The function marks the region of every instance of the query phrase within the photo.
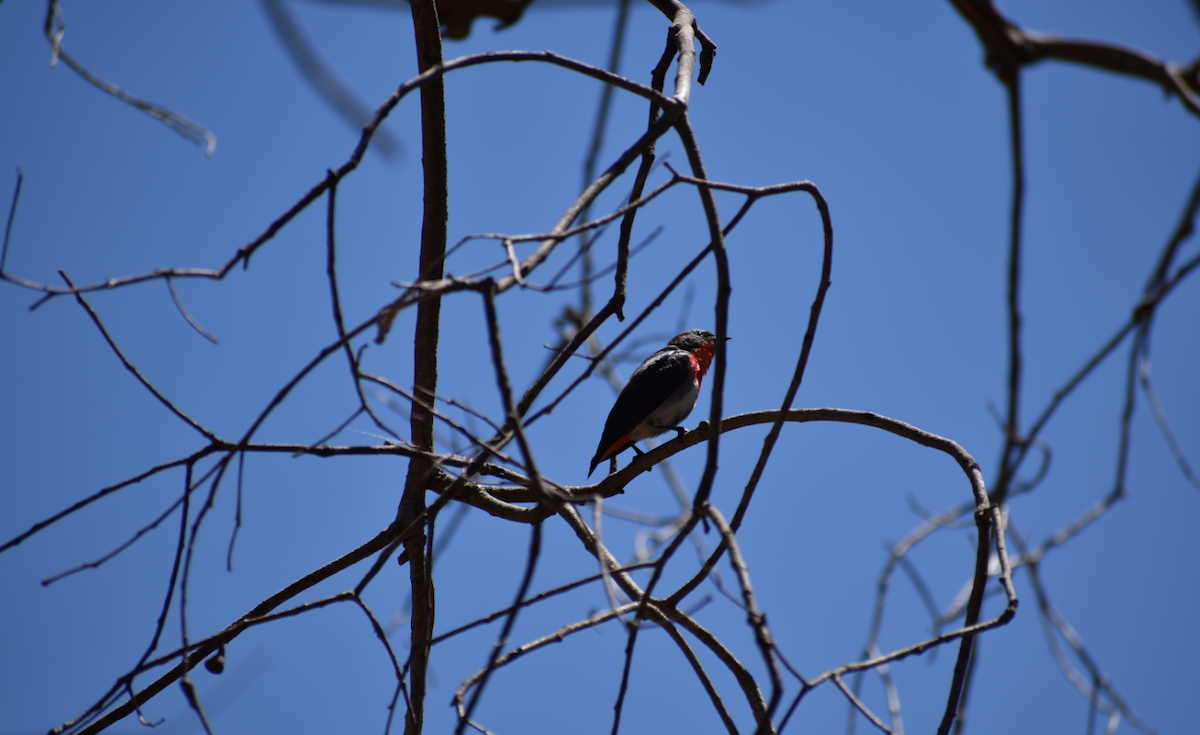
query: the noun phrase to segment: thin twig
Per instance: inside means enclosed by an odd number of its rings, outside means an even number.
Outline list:
[[[104,338],[106,342],[120,360],[126,369],[161,403],[170,411],[211,442],[218,441],[217,437],[211,432],[178,408],[156,388],[149,381],[132,363],[118,346],[100,319],[96,312],[87,301],[81,291],[74,291],[76,300],[84,309]],[[60,270],[60,274],[70,289],[74,290],[74,285],[65,272]]]
[[[212,156],[218,141],[211,131],[179,114],[129,94],[116,85],[95,76],[62,49],[61,43],[66,29],[65,20],[57,0],[49,0],[43,30],[52,50],[51,67],[61,60],[90,84],[157,119],[171,129],[204,149],[206,155]]]
[[[892,729],[886,726],[843,682],[840,676],[836,674],[831,677],[837,687],[850,702],[852,706],[860,712],[879,729],[889,735],[893,733]]]
[[[202,336],[214,344],[219,344],[218,338],[210,332],[205,329],[190,313],[184,304],[175,287],[173,279],[168,275],[165,280],[172,299],[177,309],[191,327]]]
[[[771,697],[765,715],[767,722],[759,722],[759,730],[766,729],[782,695],[783,685],[778,663],[774,656],[775,642],[766,621],[766,615],[759,610],[746,563],[742,555],[734,532],[715,505],[707,504],[706,510],[709,517],[713,522],[729,549],[731,565],[738,580],[747,617],[747,623],[752,629],[764,663],[767,667],[771,681]]]

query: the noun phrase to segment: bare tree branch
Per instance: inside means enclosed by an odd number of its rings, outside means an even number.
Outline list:
[[[949,0],[955,9],[971,24],[987,54],[987,64],[1002,76],[1014,72],[1017,65],[1029,65],[1045,59],[1058,59],[1144,79],[1158,84],[1166,93],[1178,96],[1188,111],[1200,117],[1200,101],[1186,79],[1192,72],[1182,72],[1172,64],[1156,60],[1137,51],[1106,43],[1063,39],[1022,29],[1003,16],[990,0]]]
[[[206,155],[211,156],[215,151],[217,143],[216,136],[206,128],[177,113],[134,96],[112,83],[97,77],[63,50],[62,42],[66,29],[65,18],[56,0],[48,0],[43,32],[51,45],[51,66],[55,66],[60,59],[90,84],[104,92],[138,109],[161,122],[185,138],[204,148]]]

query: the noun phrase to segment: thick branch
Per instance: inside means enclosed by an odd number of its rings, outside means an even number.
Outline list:
[[[424,177],[424,199],[419,274],[420,280],[435,280],[441,277],[447,237],[448,203],[444,79],[440,76],[421,88],[422,158]],[[406,714],[405,735],[419,735],[424,725],[424,700],[435,609],[431,560],[426,553],[426,533],[416,532],[408,535],[404,543],[409,566],[412,601],[409,671],[410,708]],[[414,339],[414,400],[410,418],[411,441],[419,448],[428,451],[434,450],[434,415],[422,407],[434,405],[438,376],[438,348],[441,298],[435,295],[419,302]],[[423,73],[442,64],[441,40],[435,0],[415,0],[411,3],[419,71]],[[425,493],[429,477],[437,467],[425,460],[415,458],[409,466],[397,519],[400,526],[407,527],[425,513]]]

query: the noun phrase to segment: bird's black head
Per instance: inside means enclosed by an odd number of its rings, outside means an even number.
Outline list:
[[[668,346],[673,346],[684,350],[690,353],[694,353],[706,345],[711,345],[715,343],[716,337],[710,332],[700,329],[694,329],[682,333],[676,336],[669,341]]]

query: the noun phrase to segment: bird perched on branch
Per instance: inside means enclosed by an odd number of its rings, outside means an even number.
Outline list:
[[[716,337],[708,331],[695,329],[680,334],[670,340],[666,346],[649,357],[634,371],[610,412],[598,448],[591,462],[589,477],[600,463],[631,447],[641,455],[634,442],[659,435],[673,428],[681,437],[686,430],[679,425],[691,412],[696,402],[702,380],[710,366],[718,345]]]

